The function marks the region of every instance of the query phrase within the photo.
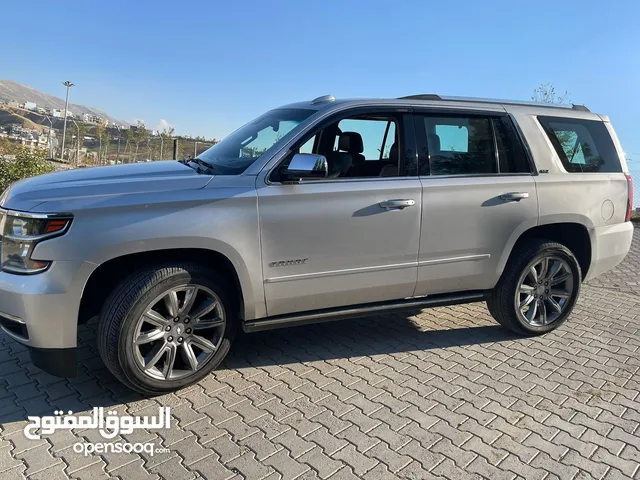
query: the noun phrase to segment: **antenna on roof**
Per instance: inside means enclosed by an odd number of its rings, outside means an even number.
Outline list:
[[[311,104],[314,105],[318,104],[331,102],[335,101],[335,97],[332,95],[325,95],[316,98],[311,101]]]

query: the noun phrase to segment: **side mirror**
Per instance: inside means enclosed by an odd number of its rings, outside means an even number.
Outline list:
[[[307,178],[326,178],[328,174],[328,164],[326,158],[322,155],[298,153],[294,155],[288,167],[284,170],[284,174],[290,181]]]

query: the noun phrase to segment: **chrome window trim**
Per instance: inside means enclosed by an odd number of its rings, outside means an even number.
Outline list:
[[[531,177],[535,175],[532,173],[521,172],[519,173],[503,173],[481,174],[458,174],[436,175],[420,175],[419,178],[422,179],[437,179],[460,178],[472,178],[495,177],[510,177],[514,176],[521,177]]]

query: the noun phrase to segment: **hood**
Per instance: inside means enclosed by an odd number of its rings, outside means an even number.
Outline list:
[[[93,197],[116,196],[141,193],[156,193],[204,188],[213,176],[200,174],[191,168],[177,161],[158,161],[102,167],[83,168],[37,176],[17,182],[6,191],[0,200],[0,205],[4,208],[25,211],[31,210],[41,203],[54,200],[74,199],[82,197]]]

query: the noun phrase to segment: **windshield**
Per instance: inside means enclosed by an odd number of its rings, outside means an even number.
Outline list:
[[[221,175],[233,175],[242,173],[247,168],[258,158],[294,128],[317,111],[291,108],[293,109],[276,109],[268,112],[243,126],[198,156],[202,160],[213,167],[213,173]]]

